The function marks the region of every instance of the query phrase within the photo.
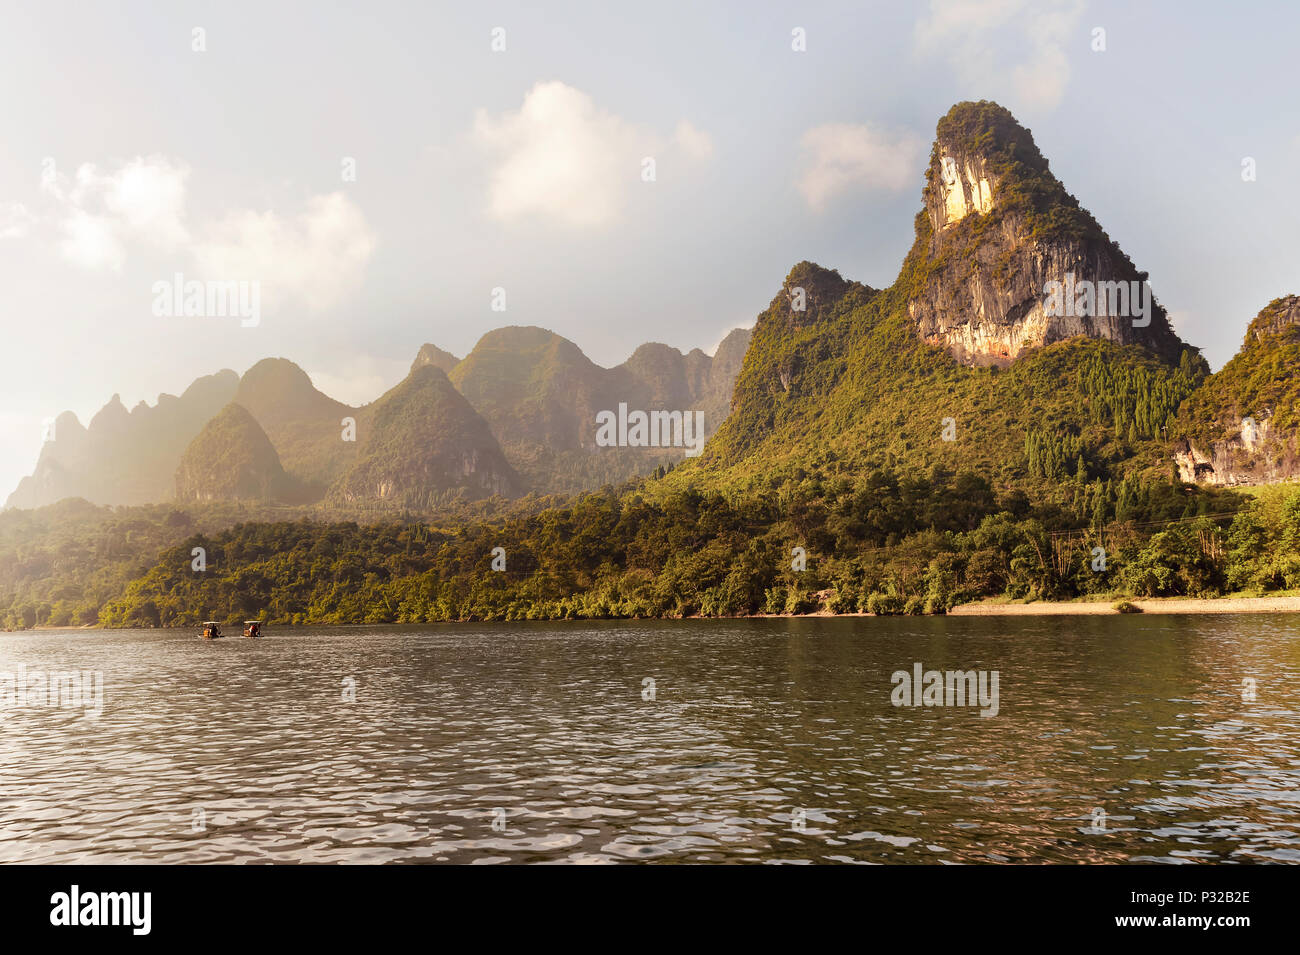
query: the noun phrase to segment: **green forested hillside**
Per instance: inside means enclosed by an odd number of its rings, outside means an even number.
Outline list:
[[[430,510],[458,497],[477,498],[514,495],[519,489],[519,479],[507,462],[488,425],[434,364],[415,366],[406,379],[367,409],[366,421],[357,442],[360,448],[355,464],[330,489],[329,500],[345,504],[352,502],[380,503],[416,510]]]
[[[292,482],[285,473],[272,444],[253,416],[239,404],[231,403],[208,423],[187,449],[176,472],[176,499],[181,502],[229,500],[274,501],[292,497]]]
[[[794,327],[788,316],[788,297],[781,293],[759,320],[728,419],[699,462],[684,464],[674,472],[671,484],[742,490],[767,484],[775,478],[829,477],[879,467],[926,470],[936,465],[979,473],[998,488],[1020,487],[1033,494],[1054,497],[1057,478],[1075,475],[1081,458],[1085,481],[1119,480],[1131,473],[1162,477],[1170,471],[1166,430],[1181,401],[1209,374],[1203,358],[1190,350],[1172,367],[1142,347],[1084,338],[1068,339],[1027,354],[1007,369],[966,367],[953,361],[946,351],[920,343],[908,321],[904,294],[897,288],[874,294],[860,286],[846,286],[841,296],[821,310],[812,324]],[[1047,446],[1072,447],[1069,467],[1044,470],[1029,449]],[[805,262],[792,271],[785,287],[807,281],[818,268]],[[952,418],[951,441],[944,440],[945,418]]]
[[[753,329],[725,423],[698,457],[644,479],[567,500],[492,501],[478,514],[443,512],[446,489],[504,494],[511,475],[484,417],[510,453],[531,468],[555,453],[604,455],[584,447],[578,428],[636,387],[666,399],[700,387],[691,362],[652,346],[618,369],[598,369],[561,337],[537,328],[492,332],[450,373],[459,393],[431,359],[368,411],[358,461],[331,494],[330,506],[358,506],[393,493],[407,515],[369,526],[337,520],[327,508],[290,520],[152,537],[162,543],[153,563],[99,605],[98,620],[106,626],[164,626],[257,615],[278,623],[627,616],[725,615],[764,612],[943,612],[958,602],[986,597],[1175,596],[1300,588],[1300,492],[1282,487],[1257,497],[1181,482],[1170,447],[1188,414],[1211,416],[1206,382],[1283,405],[1296,382],[1290,312],[1269,311],[1251,332],[1267,332],[1270,361],[1234,364],[1212,379],[1197,349],[1182,344],[1159,312],[1148,335],[1126,324],[1063,326],[1041,335],[1001,368],[929,342],[917,321],[975,323],[960,307],[964,268],[981,269],[980,301],[1009,306],[991,325],[1003,330],[1034,310],[1037,291],[1024,277],[1025,261],[1075,269],[1080,257],[1099,256],[1109,269],[1140,274],[1051,174],[1026,132],[991,104],[961,104],[940,123],[940,133],[995,172],[994,208],[961,214],[936,243],[930,214],[917,215],[915,242],[894,285],[878,291],[806,261],[795,266]],[[13,622],[51,618],[53,603],[22,571],[10,586],[0,548],[0,602]],[[1001,294],[998,260],[1020,267],[1016,297]],[[199,545],[210,555],[206,571],[193,572],[188,554]],[[506,569],[492,569],[493,548],[504,549]]]
[[[1276,433],[1292,440],[1300,431],[1300,296],[1289,296],[1273,300],[1249,325],[1240,351],[1185,403],[1178,424],[1178,433],[1204,448],[1238,434],[1244,417],[1252,416],[1259,420],[1267,419]]]

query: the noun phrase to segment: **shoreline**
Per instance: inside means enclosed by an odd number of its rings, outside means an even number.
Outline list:
[[[1147,598],[1126,600],[1144,613],[1158,615],[1191,614],[1300,613],[1300,595],[1282,596],[1199,598]],[[987,600],[955,606],[947,612],[947,616],[1033,616],[1120,615],[1112,600],[1098,601],[1040,601],[1017,603]],[[656,619],[668,620],[852,618],[877,616],[866,612],[856,612],[836,614],[825,609],[803,614],[754,614],[717,618],[699,616],[651,618],[575,618],[575,622],[591,623],[601,619],[635,620]],[[0,633],[59,631],[112,630],[95,624],[60,626],[40,625],[24,630],[8,630],[0,629]],[[304,623],[276,625],[282,628],[323,626],[338,627],[363,627],[367,624],[322,624]],[[437,621],[437,623],[481,623],[494,621]],[[421,624],[383,624],[379,626],[417,626]],[[557,620],[540,620],[536,622],[557,622]]]
[[[1237,613],[1300,613],[1300,596],[1265,596],[1259,597],[1187,598],[1158,598],[1130,599],[1126,601],[1147,614],[1214,614]],[[1114,601],[1002,603],[984,601],[954,606],[948,613],[957,616],[1027,616],[1120,614],[1113,606]]]

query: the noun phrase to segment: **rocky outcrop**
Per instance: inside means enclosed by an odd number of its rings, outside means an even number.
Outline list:
[[[459,358],[453,354],[430,343],[425,343],[420,349],[411,366],[412,371],[423,365],[433,365],[445,373],[450,374],[451,370],[460,362]]]
[[[1247,347],[1253,343],[1264,345],[1271,343],[1278,344],[1288,344],[1300,341],[1300,295],[1290,295],[1274,300],[1253,319],[1247,330],[1245,341]]]
[[[1239,433],[1208,445],[1208,451],[1201,450],[1187,438],[1176,442],[1173,454],[1181,481],[1221,486],[1258,485],[1300,479],[1300,459],[1294,439],[1274,434],[1268,417],[1258,420],[1248,417],[1241,422]]]
[[[924,190],[925,207],[912,255],[913,283],[908,308],[921,339],[944,348],[965,364],[1007,366],[1026,350],[1071,337],[1085,336],[1144,346],[1175,363],[1184,349],[1139,271],[1052,174],[1029,133],[1003,107],[983,102],[958,104],[939,123]]]
[[[1240,352],[1184,403],[1178,415],[1178,437],[1172,452],[1182,481],[1223,486],[1266,484],[1300,479],[1300,295],[1278,298],[1263,309],[1248,326]]]

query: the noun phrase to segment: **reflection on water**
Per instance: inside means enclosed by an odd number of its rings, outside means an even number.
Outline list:
[[[104,713],[90,720],[79,709],[0,708],[0,862],[529,862],[712,861],[932,863],[1005,862],[1300,862],[1300,620],[1289,616],[1233,617],[892,618],[474,625],[403,628],[271,630],[266,639],[204,643],[185,631],[0,633],[0,671],[92,670],[104,673]],[[982,719],[975,708],[892,707],[890,674],[919,662],[928,668],[999,670],[999,715]],[[1243,678],[1257,680],[1256,701],[1242,701]],[[643,700],[646,677],[654,678],[654,700]]]

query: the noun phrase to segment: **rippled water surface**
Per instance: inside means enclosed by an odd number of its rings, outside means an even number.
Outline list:
[[[263,640],[198,641],[190,631],[0,633],[0,671],[91,670],[104,674],[104,709],[100,718],[37,705],[0,709],[0,862],[854,862],[907,863],[1144,861],[1173,862],[1300,862],[1300,617],[1251,615],[1234,617],[916,618],[451,625],[421,628],[271,629]],[[894,707],[892,672],[924,668],[999,671],[999,713],[986,719],[971,707]],[[1245,678],[1256,680],[1256,701],[1242,701]]]

